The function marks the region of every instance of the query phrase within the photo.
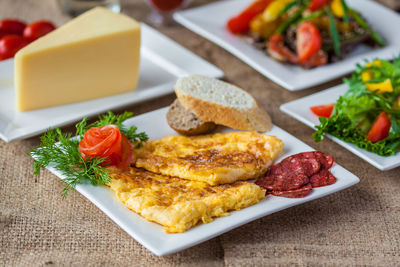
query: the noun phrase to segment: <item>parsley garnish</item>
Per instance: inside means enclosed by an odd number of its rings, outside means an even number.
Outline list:
[[[62,191],[63,199],[67,196],[68,192],[78,184],[89,182],[94,185],[102,185],[110,181],[110,177],[107,169],[99,165],[105,158],[91,158],[84,161],[79,151],[78,145],[85,132],[90,128],[104,126],[112,124],[117,126],[124,135],[132,142],[139,144],[148,139],[145,132],[136,133],[137,128],[134,126],[128,128],[123,125],[124,121],[134,114],[130,112],[126,112],[120,115],[116,115],[109,111],[106,115],[100,116],[98,121],[88,124],[86,117],[76,125],[76,137],[72,137],[71,133],[63,134],[59,128],[48,130],[40,139],[42,144],[32,149],[29,153],[34,159],[34,174],[37,175],[40,173],[40,169],[50,166],[61,172],[65,179],[63,180],[66,185]]]

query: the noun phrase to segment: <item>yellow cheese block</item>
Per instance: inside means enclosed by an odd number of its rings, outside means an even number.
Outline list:
[[[140,59],[140,24],[134,20],[124,15],[114,13],[104,8],[97,7],[83,14],[45,36],[38,39],[19,51],[15,57],[15,80],[17,107],[18,111],[24,111],[72,103],[133,91],[137,85]]]

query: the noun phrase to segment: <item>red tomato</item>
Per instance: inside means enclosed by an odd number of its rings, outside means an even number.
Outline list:
[[[314,54],[305,62],[300,65],[302,65],[306,67],[315,67],[327,64],[328,60],[328,56],[326,52],[322,50],[319,50],[318,52]]]
[[[297,52],[299,59],[299,63],[304,63],[320,50],[322,45],[322,39],[319,31],[317,27],[309,21],[303,21],[297,28],[297,39],[296,44]]]
[[[385,112],[381,112],[373,124],[366,138],[367,141],[370,141],[374,143],[382,140],[388,137],[391,125],[391,122]]]
[[[0,28],[0,39],[7,35],[9,35],[5,30]]]
[[[22,35],[23,32],[26,26],[27,25],[23,22],[18,20],[12,19],[5,19],[0,21],[0,32],[2,31],[8,34],[9,35],[14,35],[12,34],[18,35]]]
[[[322,8],[330,2],[330,0],[312,0],[310,4],[309,5],[308,9],[312,11],[314,11],[318,10]]]
[[[29,42],[22,37],[17,35],[9,35],[0,39],[0,60],[2,60],[14,57],[15,53],[16,53],[22,48],[28,44]]]
[[[109,125],[101,127],[95,127],[90,129],[85,133],[83,138],[79,144],[79,150],[84,160],[94,157],[105,158],[105,159],[101,164],[102,166],[109,165],[116,165],[121,162],[122,150],[122,135],[118,127],[114,125]]]
[[[329,118],[331,115],[333,111],[335,105],[333,104],[328,104],[324,105],[320,105],[311,107],[310,110],[316,115],[320,117],[324,117]]]
[[[31,42],[41,37],[54,30],[55,26],[50,22],[46,21],[42,20],[44,21],[37,21],[27,26],[23,32],[23,36],[28,40]]]
[[[161,0],[150,0],[154,7],[159,10],[163,12],[166,12],[171,11],[179,7],[183,4],[183,0],[167,0],[169,1]]]
[[[279,34],[275,34],[273,35],[272,35],[268,42],[268,51],[272,57],[280,61],[287,61],[297,65],[298,62],[298,56],[287,47],[285,46],[284,39],[283,35]]]
[[[257,15],[264,11],[267,6],[273,1],[271,0],[255,0],[254,2],[239,14],[235,16],[228,20],[227,25],[228,30],[232,33],[235,34],[244,33],[248,31],[249,29],[249,24],[252,19]]]

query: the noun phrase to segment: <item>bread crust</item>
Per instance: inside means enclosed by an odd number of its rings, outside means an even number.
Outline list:
[[[170,127],[179,133],[183,135],[189,136],[210,133],[216,128],[216,124],[212,122],[208,122],[204,121],[199,118],[189,127],[186,125],[180,124],[180,120],[176,120],[177,117],[185,117],[191,119],[198,115],[181,105],[179,100],[177,98],[170,106],[166,115],[167,121]]]
[[[179,89],[175,87],[175,92],[180,102],[185,108],[190,109],[202,120],[208,122],[212,122],[233,128],[233,129],[248,130],[253,130],[261,132],[265,132],[270,130],[272,125],[271,118],[265,110],[259,107],[255,99],[254,102],[257,104],[249,109],[238,109],[231,107],[225,106],[210,102],[182,93]]]

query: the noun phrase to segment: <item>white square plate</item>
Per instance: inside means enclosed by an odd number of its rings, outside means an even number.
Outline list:
[[[300,67],[281,63],[269,57],[262,51],[256,48],[239,37],[232,34],[227,31],[225,25],[229,18],[237,14],[250,4],[254,0],[232,0],[230,1],[222,1],[185,11],[179,12],[174,15],[175,20],[191,30],[206,38],[224,48],[264,75],[285,88],[292,91],[298,90],[317,85],[341,76],[353,70],[356,63],[364,59],[379,57],[385,59],[389,59],[400,52],[400,34],[398,34],[399,28],[395,25],[400,25],[400,15],[389,9],[373,1],[365,0],[347,0],[350,6],[359,11],[368,21],[374,30],[381,34],[387,42],[387,46],[379,49],[373,49],[365,45],[360,45],[343,60],[327,65],[307,70]]]
[[[219,218],[208,224],[203,224],[195,227],[184,233],[176,234],[168,234],[164,232],[161,226],[155,223],[149,222],[137,214],[125,207],[123,203],[119,201],[112,191],[108,188],[104,186],[78,185],[76,189],[91,201],[123,229],[131,236],[140,243],[155,254],[160,256],[177,252],[205,241],[254,220],[278,211],[322,197],[344,189],[358,183],[359,179],[351,173],[339,165],[335,164],[330,171],[338,178],[335,184],[314,189],[310,195],[304,198],[294,199],[272,196],[268,196],[263,200],[257,204],[239,211],[232,212],[230,216]],[[163,108],[158,110],[135,117],[126,121],[127,126],[134,125],[138,127],[138,131],[144,131],[148,134],[150,139],[157,139],[165,136],[176,135],[176,132],[169,127],[165,119],[167,108]],[[296,138],[274,125],[272,129],[268,134],[276,136],[284,142],[284,150],[280,157],[277,161],[292,154],[307,151],[312,151],[313,149]],[[48,169],[58,177],[63,178],[62,174],[51,168]]]
[[[223,77],[222,71],[189,51],[150,27],[142,23],[141,61],[140,66],[139,82],[135,91],[131,92],[98,99],[66,105],[25,112],[18,112],[15,107],[15,92],[13,84],[13,80],[14,64],[13,60],[0,61],[0,137],[7,142],[32,136],[43,132],[47,129],[52,127],[65,125],[84,117],[94,115],[117,107],[140,102],[171,93],[173,92],[173,87],[178,77],[194,74],[200,74],[215,77]]]
[[[346,84],[342,84],[323,91],[318,93],[313,94],[279,106],[281,110],[291,116],[309,126],[313,128],[317,125],[319,125],[319,118],[310,111],[310,107],[317,105],[329,104],[337,102],[335,101],[348,90],[348,86]],[[347,143],[331,135],[326,135],[330,138],[342,146],[363,159],[380,170],[389,170],[400,166],[400,153],[387,157],[380,156],[374,153],[369,152],[349,143]]]

